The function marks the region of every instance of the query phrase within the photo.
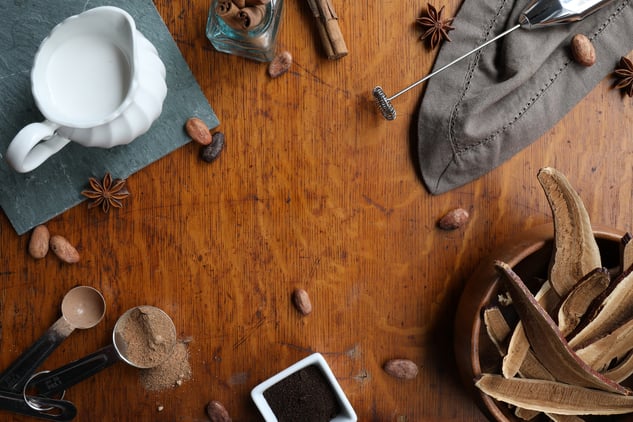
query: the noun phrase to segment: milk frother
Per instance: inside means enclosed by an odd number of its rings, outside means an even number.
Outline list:
[[[530,30],[560,24],[575,22],[583,19],[611,2],[613,0],[532,0],[530,4],[522,11],[517,24],[514,26],[431,73],[388,98],[381,86],[376,86],[373,91],[373,95],[379,108],[385,119],[393,121],[396,117],[396,112],[391,101],[453,65],[490,44],[520,28]]]

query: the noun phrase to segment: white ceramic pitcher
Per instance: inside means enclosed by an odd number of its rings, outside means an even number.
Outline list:
[[[8,147],[6,159],[17,172],[30,172],[72,140],[84,146],[107,148],[127,144],[147,131],[160,114],[167,91],[165,79],[166,71],[156,49],[136,28],[133,18],[122,9],[104,5],[68,18],[56,26],[41,44],[36,54],[31,74],[32,91],[36,104],[46,120],[40,123],[32,123],[26,126],[17,134]]]

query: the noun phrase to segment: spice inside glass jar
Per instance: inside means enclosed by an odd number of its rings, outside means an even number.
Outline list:
[[[275,54],[275,45],[283,8],[283,0],[213,0],[209,12],[206,31],[207,37],[216,50],[227,53],[263,62],[271,61]]]

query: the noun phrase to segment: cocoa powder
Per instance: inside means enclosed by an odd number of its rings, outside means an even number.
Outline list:
[[[128,360],[139,367],[146,368],[154,367],[164,362],[173,351],[176,340],[176,335],[173,323],[169,317],[159,309],[151,306],[143,306],[132,309],[126,320],[122,321],[123,325],[119,331],[126,347],[124,353]]]
[[[327,422],[336,417],[341,411],[340,404],[330,383],[326,377],[316,365],[311,365],[292,374],[265,390],[263,394],[274,414],[279,422],[292,422],[296,421],[309,422]]]
[[[141,371],[140,379],[146,390],[153,391],[158,391],[179,386],[185,381],[191,379],[192,373],[188,358],[189,358],[187,344],[184,342],[178,342],[175,346],[169,358],[163,363],[153,368],[145,369]]]

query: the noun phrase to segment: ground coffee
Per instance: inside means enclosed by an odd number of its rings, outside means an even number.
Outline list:
[[[290,375],[264,391],[264,396],[279,422],[294,422],[298,421],[309,422],[328,422],[340,413],[340,406],[330,383],[318,366],[311,365]]]

